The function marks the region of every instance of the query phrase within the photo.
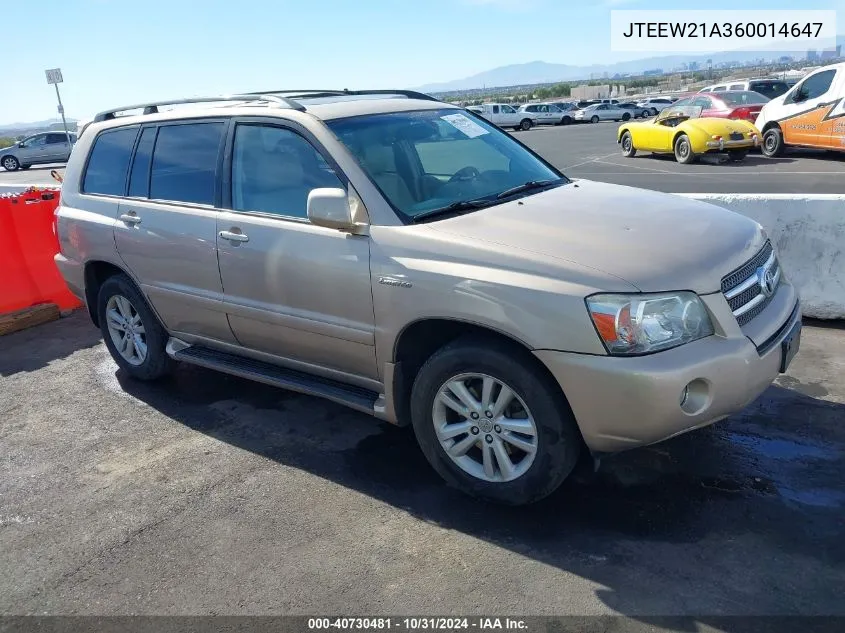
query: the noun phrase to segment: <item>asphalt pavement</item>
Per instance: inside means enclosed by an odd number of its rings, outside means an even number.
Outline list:
[[[597,124],[581,124],[566,126],[540,126],[526,132],[511,133],[569,176],[676,193],[845,193],[845,152],[838,153],[809,150],[791,150],[782,158],[770,159],[753,152],[741,163],[728,163],[723,155],[705,156],[698,164],[680,165],[672,157],[641,153],[633,158],[624,158],[616,141],[617,122],[602,122]],[[27,184],[56,185],[49,171],[57,168],[63,173],[62,165],[33,166],[27,171],[7,172],[0,168],[0,193],[4,184]]]
[[[606,458],[594,479],[568,483],[549,499],[529,508],[502,508],[474,501],[445,486],[426,464],[410,433],[330,403],[194,367],[180,366],[173,377],[155,384],[135,383],[118,370],[83,310],[68,318],[0,338],[0,570],[0,614],[533,614],[626,614],[645,624],[652,615],[694,615],[699,632],[721,615],[845,615],[845,477],[845,330],[807,323],[800,352],[789,371],[743,414],[656,446]],[[747,620],[720,622],[718,630],[749,631]]]
[[[620,123],[602,122],[595,124],[579,124],[567,126],[546,126],[534,128],[527,132],[512,132],[515,136],[569,176],[675,193],[838,193],[845,194],[845,152],[838,153],[812,150],[790,150],[782,158],[769,159],[758,152],[749,154],[743,162],[728,162],[723,155],[708,155],[692,165],[679,165],[672,156],[641,153],[632,158],[624,158],[615,137]]]

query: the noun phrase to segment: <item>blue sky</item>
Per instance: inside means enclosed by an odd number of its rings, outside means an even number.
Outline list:
[[[692,6],[672,0],[90,0],[3,0],[0,21],[4,24],[0,62],[0,124],[56,117],[55,94],[44,78],[44,69],[61,66],[66,82],[60,87],[68,116],[82,118],[107,107],[160,98],[280,88],[409,87],[460,78],[499,66],[538,60],[581,65],[640,58],[642,53],[614,54],[608,49],[611,8],[676,9]],[[712,0],[695,8],[795,9],[795,0]],[[836,9],[845,16],[845,0],[810,0],[801,3],[802,9]]]

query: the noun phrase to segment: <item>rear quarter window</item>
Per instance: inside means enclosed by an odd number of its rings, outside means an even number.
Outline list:
[[[125,191],[128,167],[138,128],[134,127],[103,131],[94,142],[85,172],[83,183],[82,192],[88,194],[97,194],[123,196]]]

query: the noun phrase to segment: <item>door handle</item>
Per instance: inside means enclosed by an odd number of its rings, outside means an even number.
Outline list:
[[[248,242],[249,239],[247,235],[239,232],[224,231],[219,232],[219,237],[233,242]]]
[[[129,213],[120,215],[119,218],[122,222],[132,225],[136,225],[141,223],[142,219],[133,213]]]

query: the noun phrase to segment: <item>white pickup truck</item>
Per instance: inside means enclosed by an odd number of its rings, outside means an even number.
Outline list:
[[[508,104],[489,103],[475,106],[469,106],[468,109],[480,115],[495,125],[501,128],[512,128],[516,130],[529,130],[533,124],[532,120],[527,113],[520,112]]]

